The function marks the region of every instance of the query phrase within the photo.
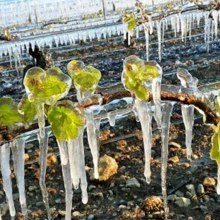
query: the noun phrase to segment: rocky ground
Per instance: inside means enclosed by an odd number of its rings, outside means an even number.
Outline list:
[[[152,154],[152,181],[148,186],[143,175],[144,169],[143,142],[139,124],[134,117],[130,116],[117,121],[115,127],[110,127],[108,123],[102,125],[101,138],[100,156],[108,155],[115,160],[110,160],[113,171],[108,171],[115,174],[105,180],[100,181],[92,179],[92,162],[91,155],[85,139],[86,166],[88,183],[89,202],[85,206],[81,202],[81,194],[79,189],[74,192],[72,213],[73,219],[87,220],[98,219],[102,220],[139,219],[163,219],[163,205],[161,194],[161,179],[160,175],[161,169],[161,141],[158,129],[154,131]],[[170,131],[169,150],[169,163],[167,179],[168,198],[170,211],[169,218],[173,220],[198,220],[202,219],[209,220],[220,220],[220,197],[215,193],[217,168],[215,163],[209,159],[210,143],[212,129],[202,123],[200,119],[194,124],[193,153],[193,159],[191,163],[186,160],[185,137],[185,132],[178,106],[173,114]],[[220,66],[219,57],[220,44],[212,44],[211,53],[207,54],[204,45],[192,46],[199,42],[195,40],[182,46],[179,42],[168,43],[164,44],[164,57],[161,63],[164,71],[163,83],[175,84],[179,83],[174,73],[177,67],[181,66],[189,68],[194,76],[199,78],[200,85],[216,81],[220,79],[218,72]],[[136,48],[125,48],[121,42],[111,41],[108,44],[104,43],[89,49],[72,50],[62,53],[58,50],[53,52],[54,59],[59,61],[60,67],[65,71],[66,63],[73,58],[80,58],[87,64],[92,64],[101,70],[103,75],[101,86],[110,85],[119,82],[122,69],[123,58],[132,54],[136,54],[144,58],[144,47],[140,41]],[[27,200],[29,212],[29,219],[47,220],[38,182],[39,174],[39,167],[37,160],[39,154],[37,141],[26,145],[26,160],[25,173]],[[55,219],[64,219],[65,213],[65,200],[61,169],[56,141],[52,137],[49,142],[49,151],[47,177],[47,181],[51,210]],[[1,81],[2,88],[1,95],[10,95],[17,99],[24,93],[22,89],[21,80],[13,71],[9,75],[3,71],[10,68],[8,64],[2,64]],[[8,208],[5,202],[5,198],[0,178],[0,209],[4,219],[9,219]],[[12,172],[14,197],[16,202],[16,210],[20,210],[14,174]],[[156,46],[151,47],[152,52],[151,59],[157,58]],[[21,215],[17,214],[16,219],[22,219]]]

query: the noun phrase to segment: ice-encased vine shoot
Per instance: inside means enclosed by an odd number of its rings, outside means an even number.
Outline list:
[[[140,121],[143,133],[144,148],[145,156],[145,169],[144,174],[146,178],[147,183],[150,183],[151,179],[150,162],[151,158],[152,134],[151,122],[152,116],[152,107],[150,102],[148,102],[150,94],[150,91],[152,91],[152,83],[156,78],[160,77],[161,70],[156,62],[147,62],[141,59],[134,55],[133,55],[126,58],[124,62],[123,68],[122,79],[123,84],[126,89],[131,92],[131,94],[135,96],[134,108]]]
[[[87,184],[85,168],[84,150],[83,141],[83,132],[85,124],[85,119],[82,113],[78,107],[77,109],[77,105],[69,101],[58,102],[55,106],[50,108],[48,114],[48,119],[52,127],[52,130],[56,138],[58,143],[61,161],[63,177],[65,190],[66,208],[66,213],[65,220],[71,220],[72,200],[72,196],[73,194],[72,189],[72,184],[75,189],[77,189],[80,183],[82,194],[82,202],[87,203],[88,199],[87,188]]]
[[[130,45],[131,41],[131,36],[133,36],[133,32],[137,25],[136,20],[136,15],[133,13],[125,13],[122,20],[125,26],[124,29],[124,39],[127,39],[127,44]]]
[[[194,107],[191,105],[181,105],[183,121],[184,123],[186,132],[185,136],[185,141],[187,152],[187,159],[190,160],[191,160],[192,154],[192,147],[191,149],[192,141],[192,136],[194,121]],[[190,93],[193,95],[196,93],[197,89],[198,79],[192,76],[188,71],[188,70],[182,68],[178,68],[177,71],[177,76],[179,79],[181,83],[182,89],[181,87],[181,92],[184,92],[184,88],[188,88],[190,89]]]
[[[49,219],[51,219],[50,211],[49,206],[48,195],[45,182],[46,170],[46,164],[48,144],[48,136],[45,131],[45,110],[44,108],[45,104],[49,105],[53,105],[60,99],[67,95],[71,86],[72,81],[69,76],[65,75],[59,68],[55,67],[50,68],[46,71],[38,67],[33,67],[29,69],[24,78],[24,84],[29,101],[35,103],[38,121],[39,131],[38,137],[39,141],[40,153],[40,185],[44,202],[45,204]]]
[[[77,91],[77,98],[79,102],[80,103],[94,96],[94,93],[98,85],[99,81],[101,78],[101,72],[97,69],[91,66],[86,66],[82,61],[72,60],[73,61],[69,62],[67,67],[68,73],[71,77],[73,81],[73,83]],[[93,107],[90,107],[85,110],[87,135],[89,144],[89,145],[93,159],[94,169],[94,176],[97,180],[99,177],[98,169],[99,149],[99,122],[96,122],[94,119]],[[100,96],[99,100],[99,104],[101,104],[102,100]]]

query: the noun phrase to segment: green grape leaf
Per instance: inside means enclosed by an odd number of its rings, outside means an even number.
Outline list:
[[[22,99],[18,105],[18,110],[23,116],[23,120],[25,124],[30,124],[34,119],[37,114],[37,110],[36,105],[34,102],[30,102],[28,99],[27,95],[24,95],[22,98]]]
[[[135,90],[137,88],[138,84],[136,81],[131,79],[132,78],[126,77],[125,78],[125,87],[129,90]]]
[[[3,97],[1,98],[0,99],[0,124],[4,126],[8,126],[12,125],[16,123],[22,122],[22,118],[17,109],[17,107],[12,98],[7,97]]]
[[[73,81],[76,88],[77,89],[78,89],[82,92],[91,91],[95,91],[96,88],[101,78],[101,72],[97,69],[91,66],[85,66],[83,62],[81,61],[72,60],[67,66],[68,73],[71,77]]]
[[[125,13],[122,20],[124,21],[122,22],[127,24],[128,31],[131,31],[135,29],[137,25],[136,18],[135,14],[133,13]]]
[[[42,86],[43,89],[40,89],[36,95],[40,98],[49,98],[55,95],[55,96],[58,95],[58,96],[64,92],[67,88],[67,84],[59,79],[58,77],[54,75],[51,75],[47,77],[45,81],[43,81]]]
[[[79,70],[81,70],[85,68],[85,66],[83,62],[81,61],[75,60],[73,60],[69,62],[67,66],[67,71],[71,78],[73,79],[75,75],[75,73]]]
[[[215,101],[215,108],[218,113],[219,116],[220,114],[220,95],[219,93]]]
[[[212,160],[216,160],[217,163],[220,164],[220,133],[218,132],[219,133],[214,133],[213,137],[212,135],[212,141],[211,139],[212,145],[212,147],[210,153],[210,157]]]
[[[140,85],[140,87],[139,85],[135,91],[135,96],[140,100],[145,101],[149,100],[149,90],[145,88],[145,87]]]
[[[30,69],[29,69],[24,79],[24,84],[28,94],[29,94],[29,101],[31,98],[31,101],[41,102],[45,103],[49,105],[53,105],[57,101],[65,96],[68,92],[71,86],[71,78],[67,75],[62,73],[62,72],[59,68],[55,67],[52,68],[46,71],[38,67],[34,67]]]
[[[161,69],[157,63],[155,62],[147,62],[141,59],[136,56],[132,55],[132,56],[127,57],[124,62],[122,80],[124,85],[126,89],[135,94],[138,99],[143,100],[148,100],[149,98],[149,93],[148,89],[144,86],[145,84],[150,82],[155,78],[159,77],[162,73]]]
[[[83,118],[79,115],[79,113],[66,107],[62,106],[59,107],[52,107],[48,112],[48,120],[51,125],[53,132],[57,139],[62,141],[67,140],[65,141],[70,140],[78,137],[80,129],[84,126],[84,122]]]

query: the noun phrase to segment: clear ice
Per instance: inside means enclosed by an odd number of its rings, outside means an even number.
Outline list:
[[[68,157],[68,149],[67,142],[65,141],[59,141],[57,140],[58,145],[60,154],[62,170],[64,184],[65,192],[65,199],[66,209],[65,220],[71,220],[71,216],[72,212],[71,213],[72,207],[72,196],[73,198],[72,183],[71,178],[70,163]]]
[[[191,105],[181,105],[182,115],[185,128],[186,132],[185,131],[186,138],[185,136],[185,141],[187,152],[187,159],[190,160],[191,160],[192,156],[192,147],[191,149],[192,141],[192,136],[194,121],[194,107]],[[197,91],[198,78],[192,77],[192,76],[188,71],[188,70],[182,68],[178,68],[177,71],[177,76],[181,82],[182,90],[184,90],[184,88],[187,88],[191,89],[191,92],[193,96]]]
[[[162,74],[159,77],[152,80],[152,90],[153,100],[155,107],[155,119],[157,123],[158,128],[161,128],[161,121],[162,117],[161,106],[161,84]],[[159,68],[161,69],[160,66]],[[162,73],[162,69],[161,72]]]
[[[140,101],[137,99],[135,99],[134,105],[134,109],[138,116],[139,120],[140,121],[143,134],[144,151],[145,157],[145,164],[144,175],[148,184],[151,182],[151,168],[150,164],[151,160],[151,156],[152,138],[152,129],[151,125],[152,117],[152,109],[151,104],[150,102]]]
[[[167,220],[169,211],[167,199],[167,186],[166,182],[167,176],[167,171],[168,153],[169,134],[170,123],[170,119],[173,107],[173,103],[168,102],[164,105],[163,109],[162,124],[161,131],[162,149],[162,154],[161,152],[162,157],[161,172],[161,181],[162,192],[164,203],[165,220],[166,218]]]
[[[13,144],[11,143],[5,143],[0,147],[1,153],[1,158],[0,156],[2,178],[3,182],[3,186],[4,192],[5,192],[9,207],[10,216],[13,217],[16,215],[16,211],[15,210],[13,197],[12,186],[11,176],[10,161],[10,146]]]
[[[39,132],[38,137],[40,153],[39,159],[40,165],[40,177],[39,181],[42,194],[43,200],[44,201],[48,217],[49,220],[51,220],[51,218],[49,204],[48,194],[45,181],[46,175],[47,160],[48,144],[48,134],[49,133],[45,132],[45,126],[44,109],[44,105],[43,103],[39,103],[37,106],[37,112],[38,120]]]
[[[86,125],[87,135],[88,141],[92,156],[93,160],[94,170],[94,176],[97,180],[99,177],[98,167],[99,153],[99,125],[98,127],[94,118],[93,110],[91,109],[87,109],[86,112]]]
[[[19,192],[19,199],[21,207],[21,210],[25,220],[26,218],[27,212],[27,208],[25,190],[25,177],[24,164],[25,146],[25,139],[21,138],[17,138],[19,139],[15,139],[14,143],[12,145],[12,149],[11,147],[12,152],[14,168],[17,181],[17,184]]]

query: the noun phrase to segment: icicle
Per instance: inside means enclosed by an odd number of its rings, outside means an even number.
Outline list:
[[[169,134],[170,120],[171,115],[173,107],[173,104],[171,103],[166,103],[163,109],[162,124],[161,138],[162,144],[162,155],[161,174],[162,183],[161,184],[162,188],[162,192],[164,203],[164,205],[165,219],[169,218],[168,217],[169,210],[167,200],[167,188],[166,184],[167,172],[168,151]]]
[[[193,18],[191,14],[190,13],[188,20],[189,24],[188,25],[189,39],[191,40],[192,38],[192,28]]]
[[[1,146],[0,145],[1,154],[1,158],[0,160],[1,164],[1,168],[3,184],[3,188],[5,192],[7,200],[8,200],[9,209],[10,213],[10,216],[13,217],[17,214],[16,213],[14,205],[12,190],[12,183],[11,179],[10,160],[10,145],[13,143],[7,143]]]
[[[192,154],[192,150],[191,146],[192,142],[192,132],[194,121],[194,107],[192,106],[182,105],[182,115],[185,127],[186,133],[186,135],[185,142],[187,150],[187,159],[191,161]]]
[[[80,167],[79,171],[80,175],[80,185],[82,193],[82,201],[85,205],[88,201],[87,184],[88,186],[87,181],[85,167],[85,162],[84,151],[83,136],[83,132],[81,132],[81,135],[79,137],[79,148],[78,153],[80,160],[80,164],[79,162]]]
[[[25,140],[21,138],[20,139],[16,139],[12,146],[12,151],[14,167],[15,172],[16,176],[19,193],[19,199],[23,216],[24,216],[24,219],[26,219],[27,211],[26,199],[25,190],[25,184],[24,177],[25,173],[24,168],[24,158],[25,150],[24,152],[25,146]]]
[[[72,189],[72,185],[70,169],[70,164],[68,159],[65,158],[68,158],[68,149],[66,141],[61,141],[57,140],[61,157],[61,162],[63,178],[65,190],[65,197],[66,211],[65,220],[71,220],[72,202],[72,198],[73,194]]]
[[[161,61],[161,52],[162,54],[161,49],[161,43],[162,45],[161,38],[162,40],[161,35],[161,21],[157,22],[157,30],[158,44],[158,51],[159,61]]]
[[[109,123],[111,127],[114,127],[115,125],[115,113],[113,112],[109,112],[107,118],[108,116]]]
[[[44,109],[44,104],[42,103],[40,104],[38,104],[37,109],[38,122],[39,130],[38,138],[39,142],[40,154],[40,177],[39,181],[42,194],[45,205],[47,211],[48,217],[49,220],[51,220],[51,218],[49,204],[48,194],[45,182],[46,174],[46,166],[48,146],[48,135],[46,131],[45,133],[45,128]]]
[[[158,64],[157,67],[160,73],[160,76],[156,78],[153,79],[152,84],[152,90],[153,100],[155,107],[155,119],[157,123],[158,128],[161,128],[161,120],[162,116],[161,109],[161,86],[162,74],[162,70],[160,66]]]
[[[184,122],[186,132],[186,136],[185,140],[187,151],[187,159],[190,160],[191,160],[192,152],[191,146],[192,142],[192,133],[194,121],[194,108],[191,104],[190,106],[186,105],[181,105],[182,111],[183,122]],[[180,89],[183,90],[185,89],[183,88],[190,88],[191,90],[192,95],[197,92],[197,89],[198,79],[194,77],[185,69],[180,68],[178,69],[177,70],[177,77],[180,79],[182,88]]]
[[[217,41],[218,35],[218,24],[219,12],[215,10],[212,12],[212,16],[214,21],[214,26],[215,38]]]
[[[183,40],[184,42],[184,38],[186,37],[186,20],[184,16],[182,14],[180,17],[181,29],[182,42]]]
[[[149,34],[148,29],[145,28],[144,30],[146,43],[146,60],[149,61]]]
[[[220,195],[220,164],[218,164],[217,167],[217,185],[216,190],[218,195]]]
[[[151,105],[149,102],[140,101],[136,99],[134,105],[135,111],[136,111],[140,121],[143,134],[144,151],[145,157],[145,168],[144,173],[146,180],[147,183],[149,184],[151,181],[151,170],[150,166],[151,156],[152,138],[152,131],[151,122],[152,118]]]
[[[68,153],[70,166],[71,178],[74,189],[78,189],[79,185],[79,163],[80,157],[79,159],[78,152],[79,140],[78,138],[67,142],[68,148]]]
[[[139,36],[139,27],[137,27],[136,30],[136,37],[138,40]]]
[[[129,31],[127,33],[128,42],[128,46],[130,46],[131,40],[131,35]]]
[[[210,35],[210,25],[211,27],[210,23],[211,23],[209,18],[209,14],[206,13],[205,16],[204,20],[205,18],[204,33],[205,33],[204,36],[205,43],[207,48],[207,52],[209,52]]]
[[[93,158],[94,170],[94,176],[97,180],[99,177],[98,167],[99,151],[99,137],[97,133],[97,128],[94,119],[93,111],[88,109],[86,112],[87,130],[88,141],[91,152]]]

